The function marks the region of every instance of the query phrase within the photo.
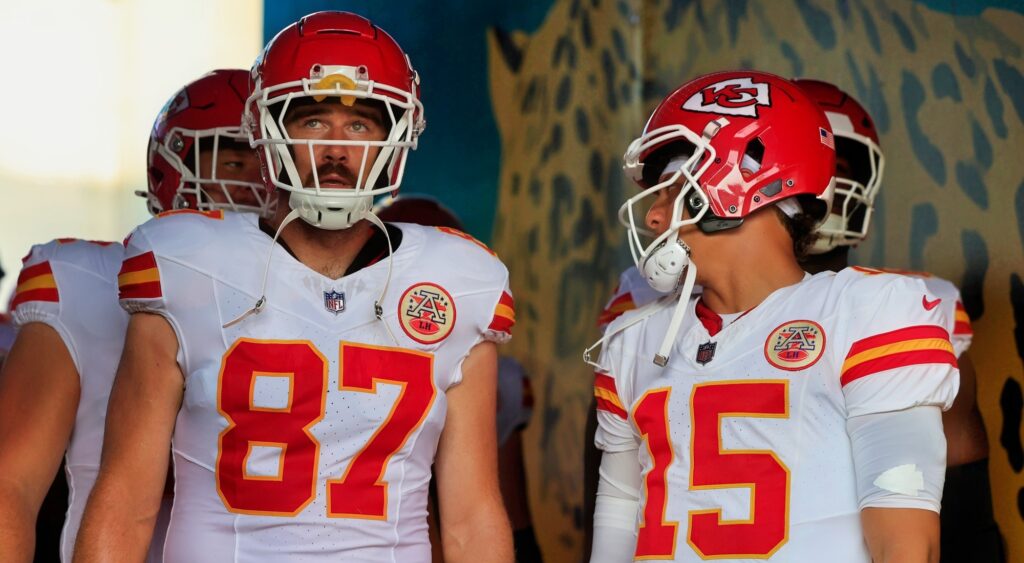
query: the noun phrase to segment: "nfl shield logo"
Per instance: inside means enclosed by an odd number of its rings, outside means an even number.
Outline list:
[[[716,342],[708,342],[700,345],[699,344],[696,356],[696,360],[699,364],[704,365],[711,361],[714,356],[717,344]]]
[[[344,311],[345,307],[345,296],[343,292],[329,291],[330,292],[324,291],[324,305],[326,309],[336,315],[339,313]]]

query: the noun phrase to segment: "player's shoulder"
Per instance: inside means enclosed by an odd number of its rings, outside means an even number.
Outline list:
[[[257,229],[257,217],[253,214],[226,212],[221,210],[201,211],[183,209],[161,213],[137,227],[126,241],[130,248],[153,251],[157,256],[182,258],[196,253],[207,254],[218,246],[230,246],[238,241],[233,240],[244,234],[244,225]]]
[[[920,294],[927,291],[924,277],[903,272],[882,270],[857,266],[851,266],[836,273],[832,282],[836,289],[846,298],[877,300],[891,295],[908,294]]]
[[[507,270],[495,252],[474,237],[456,229],[445,227],[430,227],[406,223],[396,223],[395,225],[402,230],[404,237],[422,245],[422,254],[426,264],[442,264],[455,260],[458,264],[458,269],[475,277],[495,275],[501,277],[507,276]]]
[[[111,278],[116,273],[123,255],[123,246],[118,242],[87,240],[74,238],[60,238],[34,245],[23,261],[22,275],[31,275],[34,270],[46,270],[50,274],[55,265],[68,266],[76,270],[93,273],[104,279]]]
[[[678,301],[672,294],[662,295],[654,301],[643,306],[625,311],[614,319],[605,329],[605,334],[609,335],[609,341],[616,340],[634,342],[650,331],[663,333],[671,319]],[[684,324],[694,320],[696,315],[690,314],[700,296],[699,294],[690,294],[688,306],[690,310],[684,318]]]

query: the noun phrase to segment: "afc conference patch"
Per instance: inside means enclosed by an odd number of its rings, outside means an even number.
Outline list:
[[[439,342],[448,336],[453,328],[456,320],[456,311],[453,298],[445,289],[438,285],[424,282],[416,284],[408,288],[402,295],[399,301],[398,317],[404,332],[413,340],[422,344],[433,344]]]
[[[324,306],[326,310],[337,315],[345,310],[345,296],[344,292],[332,291],[324,291]]]
[[[826,340],[825,334],[821,326],[817,322],[806,320],[798,320],[784,323],[771,332],[765,342],[764,353],[766,360],[775,367],[789,371],[799,371],[810,367],[820,359],[824,352]]]

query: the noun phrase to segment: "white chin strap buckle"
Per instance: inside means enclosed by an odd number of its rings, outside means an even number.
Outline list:
[[[686,267],[690,262],[690,248],[675,236],[661,243],[644,261],[641,268],[647,281],[652,288],[661,293],[667,293],[673,291],[678,285],[680,277]]]

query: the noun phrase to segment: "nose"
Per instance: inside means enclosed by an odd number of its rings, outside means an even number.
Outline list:
[[[669,223],[672,202],[672,198],[669,197],[669,190],[663,190],[659,191],[654,202],[648,211],[645,220],[647,226],[650,230],[660,234],[666,229]]]
[[[322,157],[326,160],[330,161],[345,162],[348,160],[350,147],[349,146],[330,144],[325,144],[320,146]]]

